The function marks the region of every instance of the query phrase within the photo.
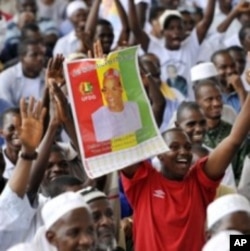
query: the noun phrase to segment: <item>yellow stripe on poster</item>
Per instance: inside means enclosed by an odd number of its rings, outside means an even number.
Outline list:
[[[107,55],[109,56],[105,59],[103,59],[97,60],[96,65],[97,74],[101,90],[103,89],[103,85],[104,75],[108,70],[113,69],[117,71],[120,77],[120,79],[122,86],[124,86],[120,71],[118,59],[118,53],[112,53],[111,55]],[[127,101],[128,100],[127,97],[124,87],[123,88],[122,97],[123,101]],[[102,95],[103,104],[106,105],[107,105],[107,103],[103,94]]]
[[[124,135],[124,136],[114,139],[111,142],[111,146],[112,152],[113,152],[126,149],[137,145],[138,144],[137,141],[136,134],[134,133],[132,134]]]

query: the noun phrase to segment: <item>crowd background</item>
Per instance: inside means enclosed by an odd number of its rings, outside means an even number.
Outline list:
[[[250,89],[250,2],[243,0],[23,0],[0,0],[0,217],[0,251],[11,250],[55,250],[62,251],[87,250],[186,251],[229,250],[229,234],[250,234],[250,97],[248,93]],[[93,180],[87,177],[82,162],[63,71],[63,62],[86,58],[102,58],[111,52],[139,44],[138,59],[141,79],[151,105],[156,123],[170,151],[124,169]],[[105,90],[115,100],[119,87],[111,70],[108,83],[104,81]]]

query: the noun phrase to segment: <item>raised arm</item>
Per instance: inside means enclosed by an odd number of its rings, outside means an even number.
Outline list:
[[[101,0],[94,0],[89,13],[87,19],[85,26],[85,33],[89,34],[90,38],[93,40],[96,28],[97,21],[98,17],[99,8],[101,3]]]
[[[138,44],[141,44],[142,49],[146,52],[147,52],[150,40],[147,34],[144,32],[143,27],[141,27],[138,21],[135,7],[134,0],[128,0],[129,4],[129,24],[130,28],[134,35]]]
[[[120,1],[121,0],[114,0],[119,16],[122,24],[122,30],[119,38],[118,45],[122,46],[123,44],[128,42],[129,38],[130,31],[129,27],[128,18],[126,13]]]
[[[22,145],[21,151],[16,166],[12,175],[8,182],[8,184],[12,191],[18,195],[19,197],[23,198],[26,192],[30,171],[31,171],[32,163],[36,158],[36,149],[40,142],[43,132],[43,121],[45,116],[46,110],[45,108],[42,108],[41,102],[35,103],[35,99],[31,98],[28,105],[25,104],[25,100],[23,98],[20,102],[21,115],[21,119],[22,123],[19,132],[19,137],[21,141]]]
[[[240,1],[235,8],[233,8],[229,14],[229,15],[226,16],[225,20],[222,21],[217,28],[217,30],[219,33],[223,33],[226,32],[229,27],[233,21],[235,19],[242,13],[249,12],[250,10],[250,4],[246,2],[242,1]]]
[[[213,20],[215,8],[216,0],[208,0],[207,6],[202,19],[197,25],[196,27],[198,39],[200,44],[202,43],[210,27]]]
[[[250,114],[249,110],[250,104],[250,94],[248,94],[245,102],[235,122],[231,131],[230,135],[221,142],[209,156],[208,160],[204,168],[204,170],[208,177],[214,180],[219,179],[224,173],[226,169],[229,164],[246,137],[250,128]]]

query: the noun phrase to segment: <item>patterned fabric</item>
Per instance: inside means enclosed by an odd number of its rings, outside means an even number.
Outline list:
[[[215,128],[211,129],[208,129],[205,135],[204,142],[205,145],[209,147],[214,149],[223,139],[229,135],[232,127],[233,126],[226,122],[221,120],[220,124]]]
[[[232,127],[230,124],[222,120],[217,128],[207,130],[204,140],[204,144],[209,147],[214,149],[221,141],[229,135]],[[235,178],[236,184],[237,185],[239,181],[241,175],[243,164],[245,158],[250,152],[250,138],[247,138],[243,144],[241,146],[234,157],[232,163]]]

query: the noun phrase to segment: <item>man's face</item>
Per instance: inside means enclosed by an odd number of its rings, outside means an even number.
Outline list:
[[[235,63],[233,59],[230,55],[229,53],[221,53],[216,56],[214,60],[214,63],[219,75],[219,79],[221,83],[224,87],[228,87],[227,78],[234,74],[237,74],[236,67]]]
[[[178,50],[180,47],[183,40],[184,33],[183,24],[182,20],[179,18],[173,18],[173,19],[169,21],[168,26],[164,29],[163,33],[166,40],[166,44],[168,49],[173,50]]]
[[[221,94],[219,89],[215,86],[210,85],[206,85],[201,87],[200,86],[197,97],[197,102],[203,112],[204,116],[209,119],[220,119],[221,117],[223,107],[223,103]]]
[[[195,24],[195,22],[191,14],[189,13],[182,13],[183,23],[185,35],[185,38],[188,37],[194,28]]]
[[[84,208],[80,208],[71,211],[63,216],[46,234],[46,237],[51,244],[56,247],[58,251],[95,251],[95,234],[92,217],[90,213]]]
[[[200,110],[190,109],[184,109],[181,114],[179,121],[177,122],[178,126],[184,130],[187,134],[192,142],[193,143],[202,144],[206,130],[206,121],[204,116]]]
[[[108,25],[99,25],[101,24],[97,25],[95,35],[95,39],[93,40],[97,41],[99,39],[101,43],[103,50],[104,54],[108,54],[111,50],[111,47],[114,39],[114,35],[112,26]]]
[[[244,71],[245,70],[246,58],[245,54],[242,50],[242,52],[238,51],[230,51],[230,54],[234,61],[236,65],[236,69],[238,74],[241,75]]]
[[[31,12],[35,14],[36,14],[37,8],[36,1],[34,0],[21,0],[17,1],[18,3],[17,8],[19,13],[21,13],[25,11]]]
[[[109,108],[112,110],[116,110],[117,107],[122,103],[123,103],[122,98],[122,88],[116,77],[106,77],[103,83],[103,87],[102,92],[104,95],[104,96]]]
[[[100,248],[101,247],[107,249],[107,248],[111,248],[113,246],[113,242],[115,238],[115,228],[114,221],[113,210],[111,207],[110,202],[106,199],[100,199],[89,203],[94,221],[94,226],[97,236],[97,242]]]
[[[46,181],[51,181],[63,175],[68,175],[69,173],[69,163],[67,162],[65,157],[63,151],[52,151],[50,154],[50,155],[47,168],[45,172],[44,179]]]
[[[84,32],[86,20],[87,20],[88,12],[86,9],[79,9],[75,11],[70,18],[70,20],[75,28],[77,34],[82,34]]]
[[[242,40],[242,45],[245,51],[250,51],[250,27],[246,29],[245,32],[245,36],[243,42]]]
[[[226,230],[232,230],[232,229],[240,232],[244,234],[249,235],[250,233],[250,216],[248,213],[244,212],[235,212],[224,217],[221,221],[221,223],[217,231],[218,232]]]
[[[192,150],[191,142],[187,135],[184,133],[180,131],[175,131],[171,132],[167,132],[164,136],[164,139],[170,150],[170,151],[167,152],[158,156],[161,162],[162,166],[162,172],[164,176],[172,180],[183,180],[183,179],[189,171],[192,160],[192,155],[191,148]]]
[[[45,47],[41,44],[38,44],[34,45],[28,45],[26,55],[22,56],[21,59],[22,65],[25,72],[28,72],[29,76],[32,77],[36,77],[39,75],[43,68],[45,60],[45,51],[46,51]]]
[[[21,126],[21,117],[19,114],[13,113],[7,113],[4,117],[3,123],[3,127],[1,131],[1,136],[4,138],[8,149],[10,149],[13,151],[19,151],[21,148],[21,142],[19,138],[18,130]]]

